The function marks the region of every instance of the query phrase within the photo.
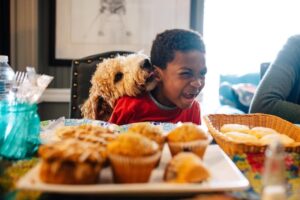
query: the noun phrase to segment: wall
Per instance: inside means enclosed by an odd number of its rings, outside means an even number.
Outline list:
[[[49,13],[49,0],[11,0],[11,42],[11,54],[10,58],[12,67],[16,70],[25,71],[27,65],[35,67],[37,72],[41,74],[47,74],[53,76],[54,79],[49,87],[52,88],[66,88],[63,90],[54,90],[46,91],[47,98],[43,98],[44,102],[39,103],[39,111],[41,119],[42,120],[58,118],[60,116],[64,116],[68,117],[69,113],[69,97],[65,95],[69,95],[70,81],[70,66],[49,66],[48,57],[48,51]],[[60,99],[58,103],[56,99]]]
[[[63,116],[68,117],[69,115],[69,99],[70,78],[71,70],[70,66],[49,66],[49,10],[50,0],[11,0],[11,30],[12,34],[11,41],[11,51],[12,65],[15,70],[25,70],[25,66],[34,66],[39,73],[47,74],[55,77],[49,87],[59,89],[57,90],[47,91],[45,96],[50,96],[50,98],[44,98],[45,101],[39,104],[39,112],[42,120],[53,119]],[[202,34],[203,8],[204,0],[192,0],[191,5],[191,27],[196,30],[200,31]],[[55,99],[64,99],[59,102]],[[64,90],[60,90],[60,88],[64,88]]]
[[[49,0],[39,0],[38,10],[39,22],[38,24],[39,28],[39,43],[38,47],[39,51],[39,61],[38,59],[40,73],[48,74],[54,77],[53,81],[49,87],[54,88],[70,88],[70,82],[71,66],[49,66],[49,24]],[[47,102],[41,103],[39,107],[40,115],[42,119],[54,119],[62,116],[69,117],[69,102],[63,101],[65,102],[56,102],[55,103],[53,99],[52,102]],[[53,94],[58,96],[63,95],[68,95],[68,93],[62,94]]]

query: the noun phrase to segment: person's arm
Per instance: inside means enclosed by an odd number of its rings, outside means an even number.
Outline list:
[[[300,36],[295,36],[290,38],[283,48],[279,53],[275,61],[271,65],[258,87],[255,95],[252,101],[250,108],[250,113],[264,113],[276,115],[294,123],[300,123],[300,106],[295,102],[288,102],[286,99],[292,95],[300,95],[298,94],[292,94],[291,92],[295,86],[300,88],[300,83],[298,83],[298,79],[300,66]]]

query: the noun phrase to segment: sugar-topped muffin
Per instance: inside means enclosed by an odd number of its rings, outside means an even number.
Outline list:
[[[159,159],[161,154],[157,143],[151,140],[146,137],[139,134],[125,133],[121,133],[115,140],[108,144],[107,148],[108,152],[109,159],[112,166],[114,178],[115,182],[120,183],[130,183],[147,182],[155,165]]]
[[[104,163],[106,154],[106,150],[97,144],[88,142],[81,141],[76,139],[67,139],[62,141],[50,144],[41,145],[38,152],[42,159],[40,172],[40,176],[41,180],[48,183],[67,184],[89,184],[96,183],[98,180],[100,171],[103,163]]]
[[[94,125],[86,124],[82,124],[84,125],[74,126],[65,126],[57,129],[56,131],[56,135],[62,140],[70,138],[75,138],[84,141],[92,142],[101,144],[102,146],[106,147],[107,144],[112,141],[116,138],[117,134],[108,128],[103,127]]]
[[[135,123],[130,126],[128,130],[128,132],[132,132],[140,134],[156,142],[159,146],[162,151],[165,141],[165,136],[163,135],[163,131],[161,127],[159,126],[154,125],[148,122],[141,122],[139,123]]]
[[[164,180],[168,182],[185,183],[192,183],[201,182],[206,180],[210,178],[210,173],[208,169],[207,169],[202,161],[199,157],[192,153],[186,152],[181,152],[172,158],[168,163],[165,169],[164,176]]]
[[[104,134],[113,134],[114,132],[108,128],[107,128],[100,126],[88,124],[81,124],[83,125],[75,126],[66,126],[58,128],[55,132],[58,137],[62,139],[71,138],[78,138],[82,137],[86,135],[101,136]]]
[[[193,152],[201,158],[203,158],[207,145],[211,142],[210,138],[206,132],[199,126],[195,124],[188,122],[187,123],[183,123],[179,126],[172,130],[167,136],[167,140],[172,156],[173,156],[183,151]]]

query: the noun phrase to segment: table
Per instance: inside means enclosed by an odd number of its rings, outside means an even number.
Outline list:
[[[100,196],[104,199],[141,199],[145,200],[150,199],[254,199],[252,200],[260,199],[260,195],[262,187],[261,182],[264,158],[264,153],[249,153],[247,154],[241,154],[233,156],[231,158],[237,166],[248,179],[251,186],[248,190],[241,192],[213,193],[215,194],[208,193],[196,195],[184,196],[146,196],[129,196],[125,197],[115,196]],[[26,160],[14,161],[0,160],[0,195],[5,197],[7,199],[46,199],[44,200],[53,199],[83,199],[87,200],[100,198],[93,196],[68,195],[48,194],[39,192],[25,191],[17,191],[13,188],[16,181],[30,169],[37,164],[38,160],[37,158],[31,158]],[[285,159],[286,169],[286,174],[288,181],[288,200],[300,199],[300,190],[299,192],[300,184],[299,170],[300,162],[300,154],[294,153],[288,153]]]

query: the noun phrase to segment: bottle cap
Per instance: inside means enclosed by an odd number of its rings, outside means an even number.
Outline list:
[[[0,62],[8,62],[8,56],[6,55],[0,55]]]

